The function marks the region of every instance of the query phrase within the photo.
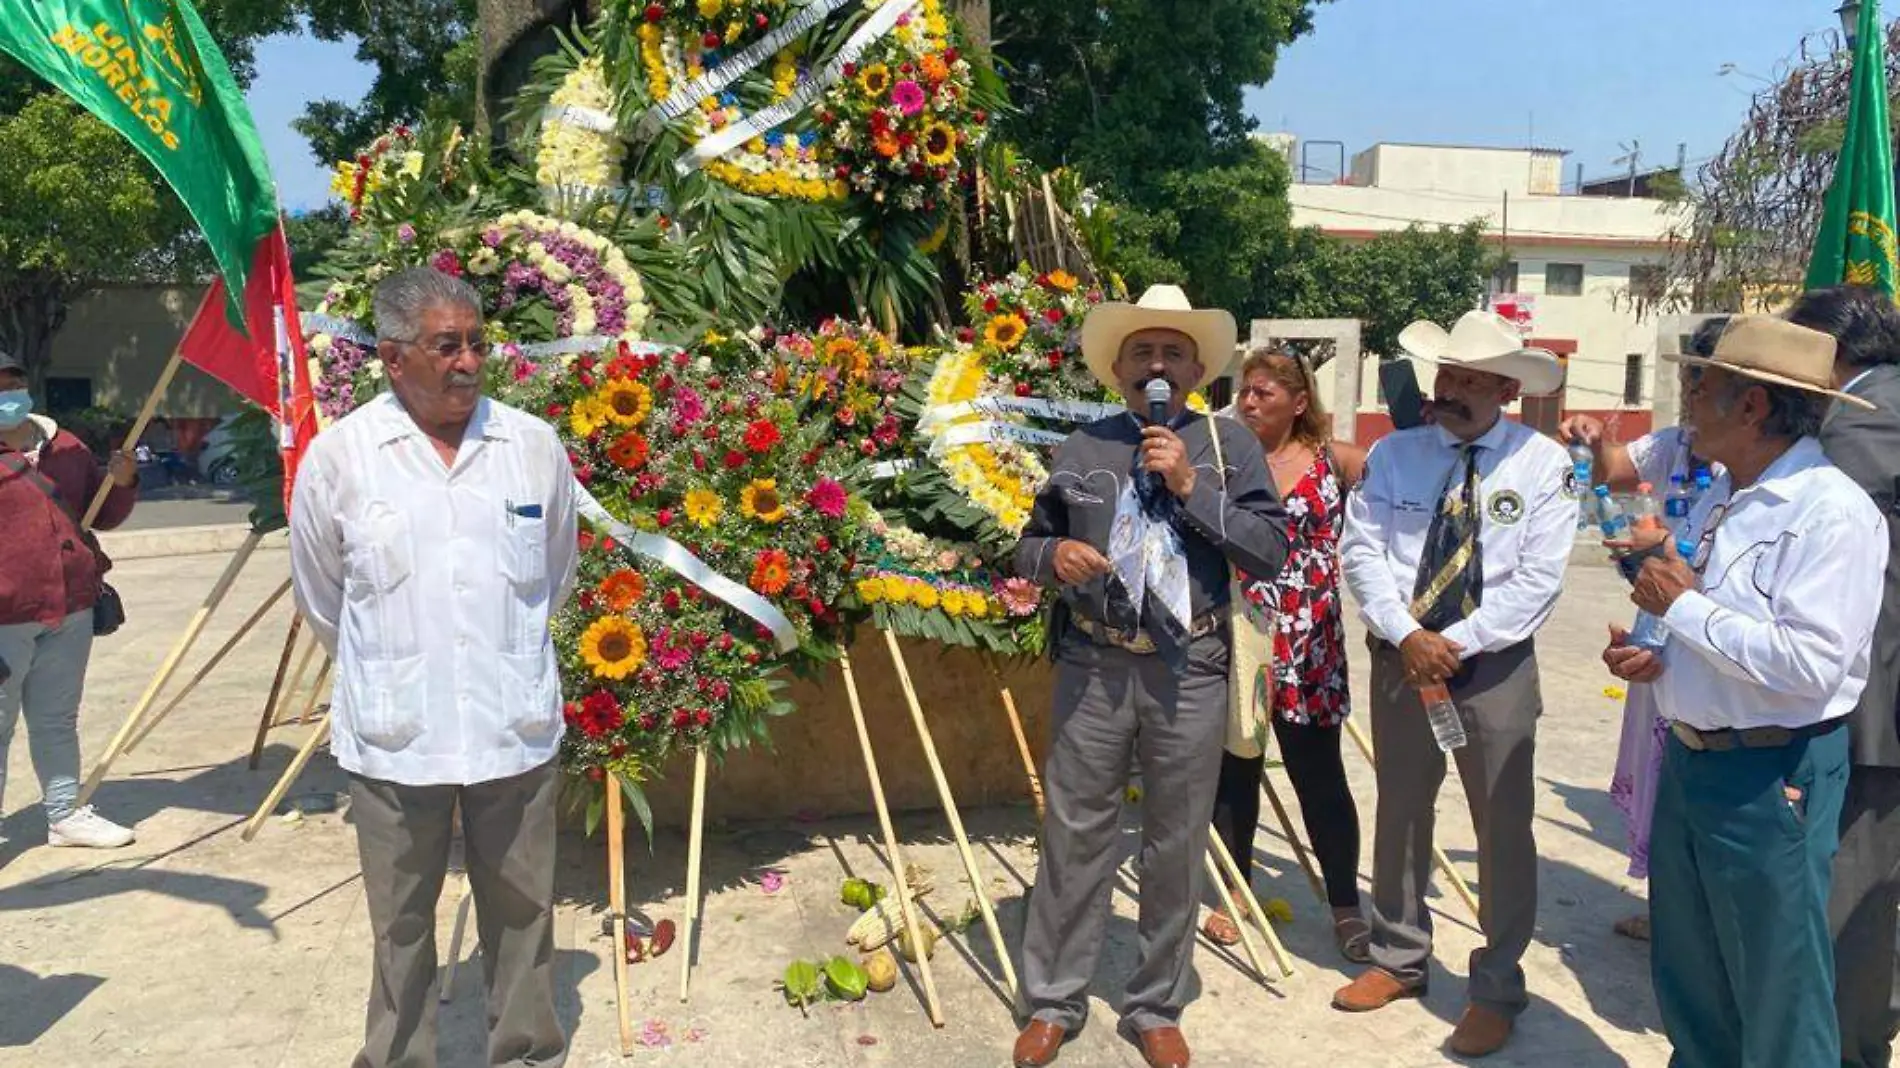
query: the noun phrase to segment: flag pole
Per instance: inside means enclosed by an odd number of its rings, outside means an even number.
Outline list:
[[[175,348],[127,435],[120,451],[128,454],[132,452],[155,414],[158,405],[168,389],[182,362],[183,353],[182,344]],[[81,523],[82,529],[90,529],[115,484],[108,478],[103,481],[89,504]]]

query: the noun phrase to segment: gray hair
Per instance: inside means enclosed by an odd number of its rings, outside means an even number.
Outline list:
[[[373,294],[373,309],[378,341],[414,342],[419,340],[421,312],[432,305],[442,304],[473,309],[480,316],[482,302],[477,291],[467,282],[430,267],[413,267],[396,272],[379,282]]]
[[[1790,386],[1767,382],[1731,372],[1723,389],[1711,399],[1718,413],[1728,416],[1751,388],[1762,388],[1766,394],[1768,411],[1760,427],[1761,435],[1768,438],[1794,440],[1819,434],[1831,401],[1824,395]]]

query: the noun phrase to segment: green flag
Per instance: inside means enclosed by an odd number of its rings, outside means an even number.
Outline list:
[[[1851,92],[1844,141],[1808,271],[1806,286],[1811,289],[1847,283],[1879,287],[1892,297],[1900,277],[1900,263],[1896,259],[1895,177],[1888,107],[1884,33],[1878,15],[1878,0],[1867,0],[1861,7],[1852,74]]]
[[[225,60],[194,8],[185,0],[0,0],[0,47],[126,137],[176,191],[202,231],[227,286],[226,317],[240,330],[246,329],[242,299],[259,240],[273,231],[279,218],[275,188],[250,112]],[[128,257],[145,250],[127,249]]]

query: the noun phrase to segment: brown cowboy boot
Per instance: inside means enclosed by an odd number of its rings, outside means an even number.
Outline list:
[[[1419,998],[1425,995],[1428,986],[1425,982],[1407,983],[1381,968],[1374,967],[1366,970],[1350,984],[1335,992],[1332,1002],[1334,1009],[1349,1012],[1364,1012],[1375,1011],[1403,998]]]

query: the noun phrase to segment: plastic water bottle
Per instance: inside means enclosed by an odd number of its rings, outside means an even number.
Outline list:
[[[1419,688],[1419,695],[1435,740],[1441,751],[1449,753],[1466,745],[1467,738],[1461,714],[1444,683],[1434,683]]]
[[[1672,535],[1680,531],[1692,511],[1695,498],[1680,472],[1670,475],[1670,486],[1664,508],[1665,520]]]
[[[1653,484],[1642,481],[1637,488],[1637,494],[1632,498],[1628,514],[1630,527],[1634,530],[1659,530],[1663,525],[1662,511],[1655,497]]]
[[[1574,438],[1566,448],[1572,463],[1576,487],[1592,486],[1593,466],[1593,450],[1579,438]],[[1579,522],[1579,529],[1586,528],[1591,521],[1588,508],[1580,509]]]
[[[1662,618],[1640,609],[1629,631],[1629,643],[1634,646],[1655,651],[1661,649],[1666,642],[1668,632]]]
[[[1630,518],[1612,496],[1608,486],[1599,484],[1593,489],[1597,504],[1597,522],[1605,539],[1621,538],[1627,535],[1630,525]]]
[[[1695,472],[1693,481],[1694,485],[1693,501],[1691,507],[1692,512],[1694,507],[1712,488],[1712,471],[1706,467],[1699,467]]]

